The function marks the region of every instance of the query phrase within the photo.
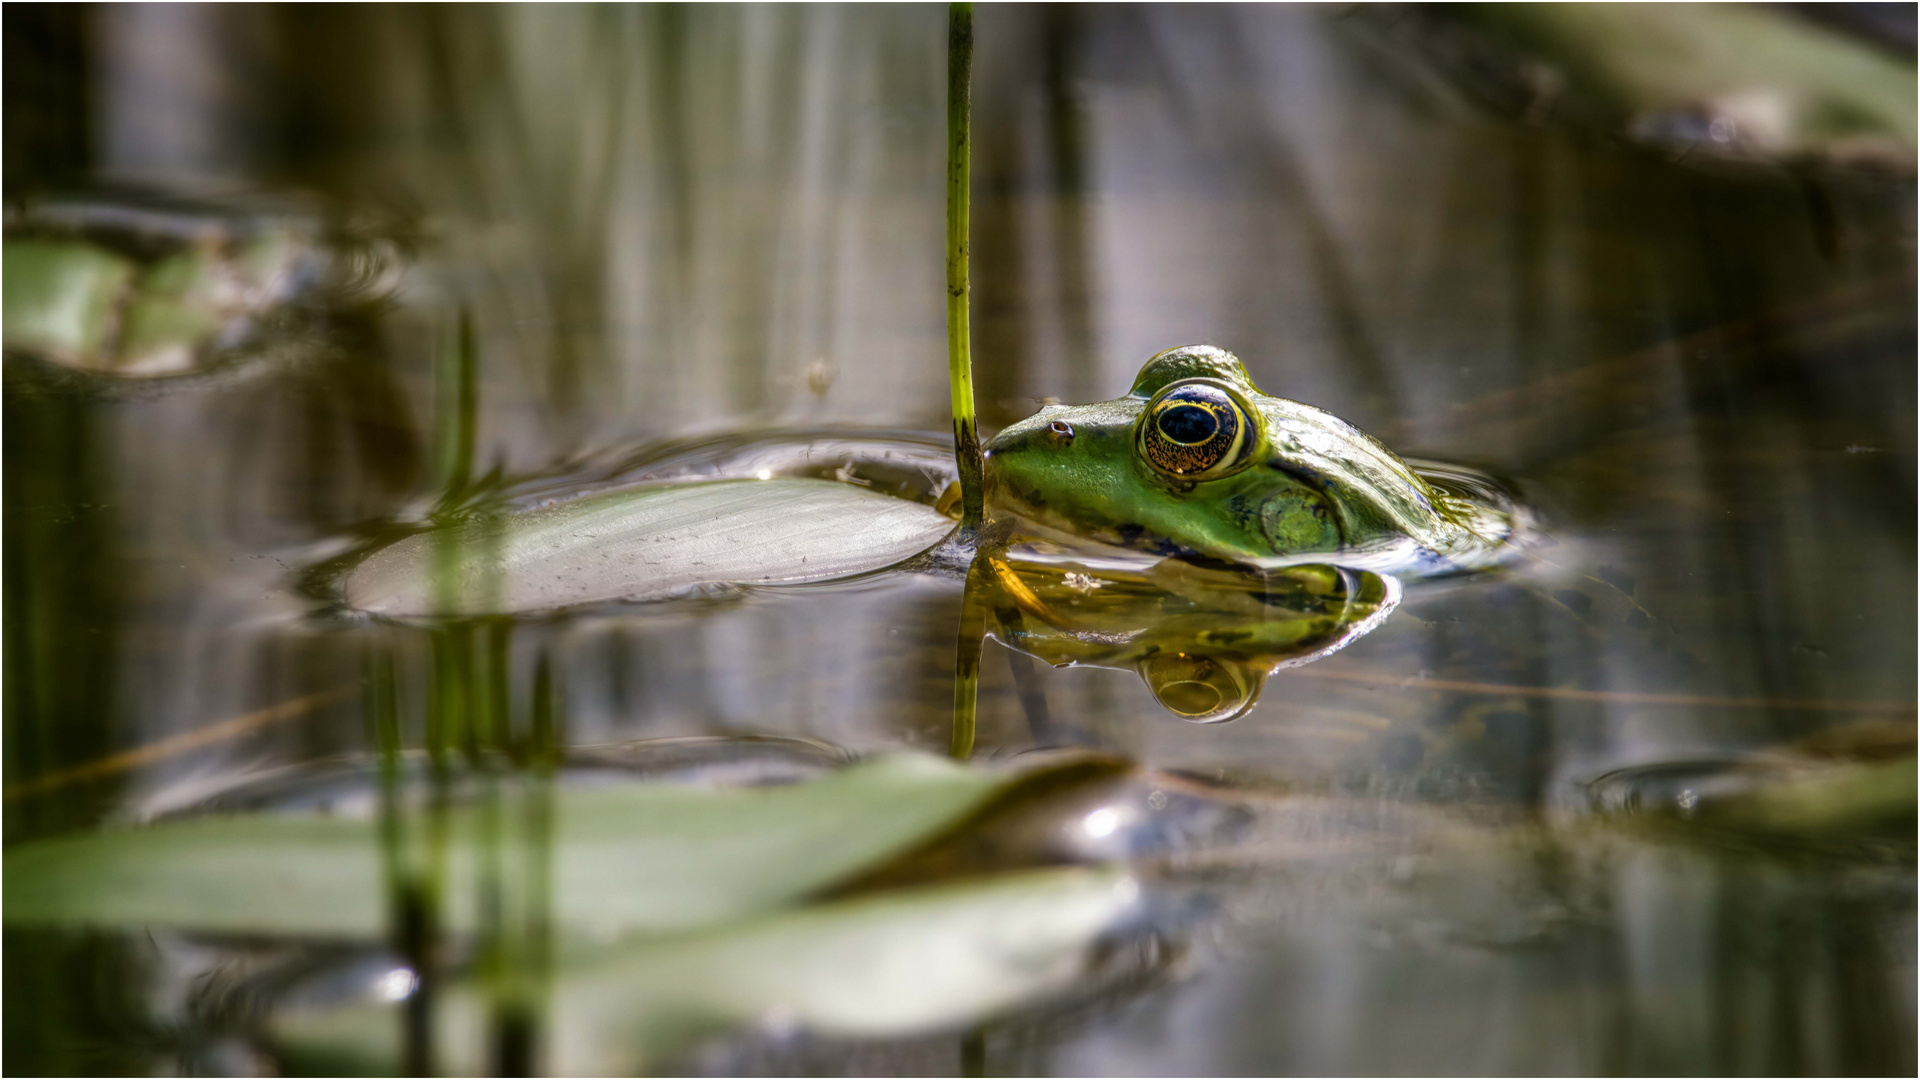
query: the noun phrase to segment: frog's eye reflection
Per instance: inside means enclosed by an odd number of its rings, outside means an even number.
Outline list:
[[[1170,386],[1148,407],[1138,440],[1139,449],[1154,468],[1183,478],[1204,479],[1223,473],[1242,462],[1251,443],[1248,433],[1250,424],[1240,405],[1220,387],[1205,383],[1189,383]]]
[[[1248,712],[1257,700],[1263,679],[1234,662],[1183,653],[1162,653],[1149,658],[1140,665],[1140,673],[1159,703],[1184,720],[1199,723],[1214,723],[1234,719]]]

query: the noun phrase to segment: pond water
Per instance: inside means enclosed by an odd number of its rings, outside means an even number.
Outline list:
[[[1255,582],[1214,565],[1109,561],[1039,545],[973,562],[957,547],[838,545],[857,573],[742,587],[742,572],[534,598],[444,619],[356,598],[352,567],[385,545],[456,519],[483,536],[504,514],[691,477],[837,483],[937,519],[949,480],[943,273],[944,8],[8,9],[6,14],[5,705],[5,1070],[11,1073],[651,1072],[716,1074],[1901,1073],[1915,1069],[1915,196],[1913,160],[1774,153],[1662,115],[1625,125],[1537,87],[1477,31],[1403,8],[982,8],[974,72],[974,370],[986,433],[1051,404],[1114,398],[1160,348],[1198,341],[1233,350],[1265,391],[1325,408],[1405,454],[1515,493],[1534,525],[1505,567],[1425,581],[1309,566]],[[1913,71],[1907,44],[1834,36]]]

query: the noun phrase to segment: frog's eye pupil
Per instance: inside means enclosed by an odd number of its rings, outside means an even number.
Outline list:
[[[1251,423],[1243,407],[1223,389],[1207,382],[1174,383],[1149,405],[1147,417],[1137,429],[1137,448],[1147,462],[1159,471],[1183,478],[1204,479],[1224,474],[1245,462],[1258,433],[1249,434]]]
[[[1211,411],[1196,405],[1180,404],[1162,412],[1157,422],[1162,434],[1172,441],[1184,445],[1194,445],[1203,443],[1214,436],[1219,428],[1219,423]]]

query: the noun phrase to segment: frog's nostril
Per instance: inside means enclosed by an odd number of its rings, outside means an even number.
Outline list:
[[[1062,420],[1056,420],[1049,423],[1047,431],[1055,438],[1063,442],[1072,440],[1074,433],[1072,425]]]

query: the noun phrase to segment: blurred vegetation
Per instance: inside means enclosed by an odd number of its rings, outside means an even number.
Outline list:
[[[980,567],[969,588],[945,565],[776,595],[727,588],[659,603],[396,623],[343,610],[336,571],[375,544],[439,525],[507,537],[541,501],[701,472],[859,485],[933,506],[951,478],[942,263],[949,66],[939,7],[6,7],[4,491],[7,1072],[647,1069],[710,1073],[1905,1072],[1913,1070],[1914,295],[1913,24],[1764,7],[982,7],[972,70],[971,346],[980,426],[1120,393],[1148,354],[1190,340],[1232,347],[1266,389],[1325,407],[1398,449],[1484,465],[1514,480],[1553,542],[1509,574],[1409,589],[1394,616],[1314,665],[1277,669],[1294,651],[1349,642],[1355,596],[1323,582],[1236,592],[1156,579],[1089,599],[1058,568]],[[592,905],[624,919],[669,894],[706,929],[601,940]],[[955,627],[962,627],[967,766],[927,759],[956,744]],[[1161,704],[1186,705],[1260,703],[1232,725],[1181,724]],[[691,806],[757,808],[696,834]],[[1253,611],[1266,636],[1206,636]]]

